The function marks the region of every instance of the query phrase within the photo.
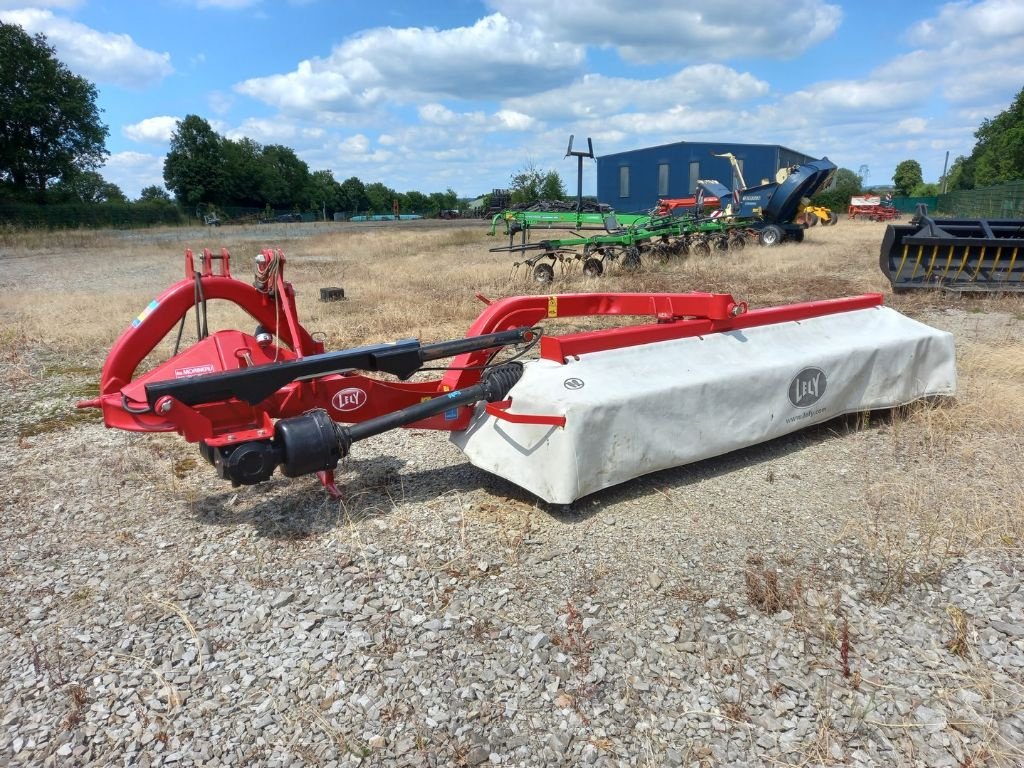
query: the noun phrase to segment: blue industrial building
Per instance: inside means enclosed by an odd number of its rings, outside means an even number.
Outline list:
[[[765,180],[774,180],[778,169],[805,163],[815,158],[778,145],[696,142],[682,142],[605,155],[597,158],[597,199],[620,212],[646,211],[654,207],[659,198],[679,198],[694,195],[697,179],[716,179],[732,189],[732,169],[728,159],[713,156],[729,152],[736,156],[748,186],[756,185]]]

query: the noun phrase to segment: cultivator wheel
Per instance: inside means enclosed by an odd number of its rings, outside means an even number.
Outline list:
[[[630,246],[625,249],[623,257],[623,268],[628,271],[635,271],[641,267],[641,260],[640,249],[635,246]]]
[[[603,273],[603,266],[600,260],[593,257],[585,259],[582,266],[582,271],[584,276],[590,278],[599,278]]]
[[[673,254],[674,249],[672,243],[666,238],[664,238],[653,245],[650,251],[652,259],[657,262],[663,264],[669,260]]]
[[[714,250],[723,252],[729,250],[730,244],[728,238],[724,236],[718,236],[713,238],[713,244]]]
[[[744,236],[740,234],[730,238],[729,243],[729,249],[733,251],[741,251],[745,248],[746,240]]]
[[[554,279],[554,269],[552,264],[546,263],[540,263],[535,266],[532,274],[534,281],[540,284],[546,284],[551,283]]]

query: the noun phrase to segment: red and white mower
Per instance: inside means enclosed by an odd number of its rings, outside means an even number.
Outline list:
[[[185,254],[185,277],[149,304],[116,341],[103,368],[99,397],[77,405],[102,409],[106,426],[142,432],[177,432],[200,448],[222,478],[236,485],[264,482],[279,468],[288,477],[316,473],[329,492],[338,494],[332,473],[357,441],[399,427],[446,430],[474,464],[527,489],[548,502],[564,504],[598,490],[650,473],[749,446],[847,413],[898,406],[922,397],[954,394],[956,381],[952,337],[883,307],[880,293],[752,310],[728,294],[597,293],[511,297],[490,303],[462,339],[427,344],[411,339],[327,353],[298,321],[292,285],[284,280],[285,259],[279,250],[258,255],[254,284],[231,277],[229,254],[205,251],[197,271],[191,251]],[[192,310],[196,313],[199,342],[138,377],[140,363]],[[253,316],[256,331],[205,331],[206,300],[229,300]],[[546,319],[617,315],[624,322],[618,327],[555,336],[543,330]],[[408,381],[427,361],[454,358],[442,376],[433,381]],[[539,355],[524,359],[533,346]]]

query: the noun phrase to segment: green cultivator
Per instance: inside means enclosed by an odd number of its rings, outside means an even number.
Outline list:
[[[888,225],[882,242],[880,266],[895,290],[938,288],[963,292],[1024,292],[1024,220],[933,219],[921,209],[909,225]]]
[[[741,250],[752,233],[745,225],[708,218],[687,218],[648,215],[637,217],[627,226],[622,226],[618,216],[610,215],[605,218],[605,234],[587,236],[577,233],[569,237],[527,242],[527,229],[509,230],[509,245],[489,249],[493,252],[535,253],[513,264],[513,273],[524,266],[530,269],[534,280],[541,283],[551,282],[555,275],[555,264],[560,265],[563,271],[571,271],[580,266],[584,275],[597,278],[604,273],[608,265],[619,262],[626,271],[637,270],[646,258],[662,263],[673,257],[685,255],[709,255],[712,251]],[[514,242],[517,233],[521,235],[521,243]]]

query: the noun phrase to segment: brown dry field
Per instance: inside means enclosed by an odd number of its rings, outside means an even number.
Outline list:
[[[904,450],[917,454],[918,474],[902,484],[897,505],[924,515],[943,533],[956,532],[957,546],[1019,547],[1024,533],[1021,467],[1024,423],[1024,301],[1020,296],[953,296],[938,292],[893,295],[876,262],[885,224],[842,221],[837,227],[809,229],[805,243],[680,259],[625,275],[614,265],[600,280],[586,280],[579,273],[559,276],[547,291],[529,281],[526,270],[510,276],[512,256],[487,252],[505,239],[487,237],[485,222],[410,222],[377,226],[323,225],[118,232],[5,232],[0,239],[0,359],[7,394],[0,403],[0,415],[14,424],[6,436],[23,444],[40,434],[73,428],[94,414],[72,410],[74,399],[92,394],[106,350],[143,306],[183,274],[183,249],[229,248],[235,275],[248,280],[253,256],[263,247],[281,248],[287,258],[286,277],[297,287],[299,315],[309,330],[324,334],[328,350],[412,336],[430,341],[461,337],[481,309],[476,293],[492,298],[531,292],[631,291],[725,291],[755,307],[878,291],[886,294],[887,305],[957,335],[959,390],[956,400],[933,407],[917,407],[900,418],[907,425]],[[251,321],[235,309],[211,301],[210,327],[248,327]],[[344,286],[348,299],[335,303],[318,302],[320,286]],[[56,398],[56,405],[34,410],[31,397]],[[944,500],[940,515],[921,496]],[[154,357],[166,354],[172,340],[168,339]]]

